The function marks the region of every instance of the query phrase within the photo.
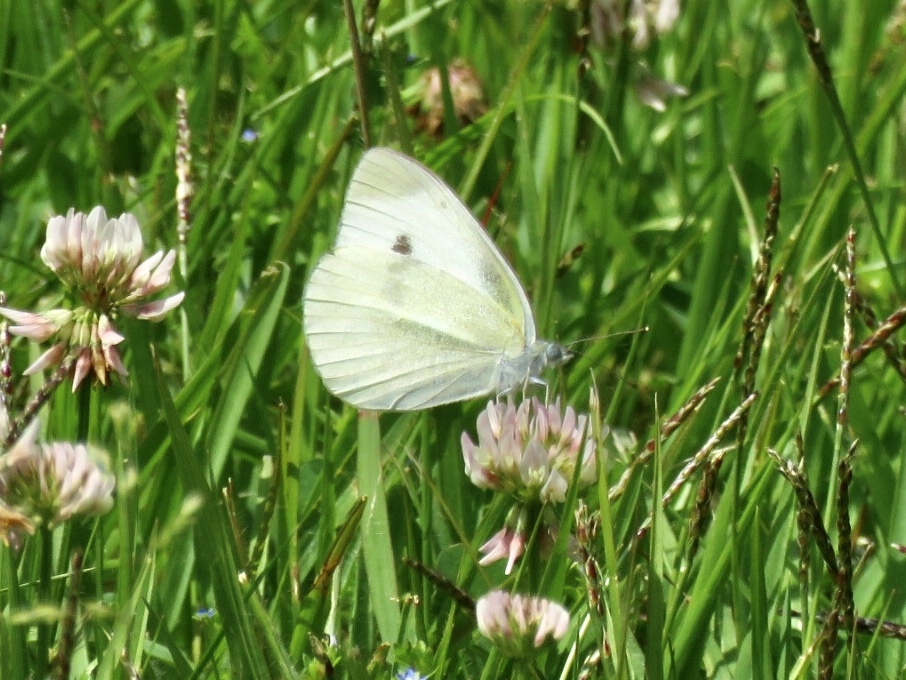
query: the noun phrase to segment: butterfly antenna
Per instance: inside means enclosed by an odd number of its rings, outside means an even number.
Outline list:
[[[571,350],[573,346],[582,343],[588,343],[593,341],[613,338],[626,335],[641,334],[649,332],[651,327],[647,326],[643,326],[643,327],[635,329],[623,331],[619,331],[612,333],[599,335],[589,336],[575,340],[563,345],[566,348]]]

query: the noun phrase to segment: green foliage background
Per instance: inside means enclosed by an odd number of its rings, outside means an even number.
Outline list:
[[[308,360],[301,329],[301,295],[309,270],[333,240],[348,178],[362,150],[348,29],[341,2],[131,0],[0,2],[0,117],[8,126],[0,176],[0,284],[11,308],[51,308],[63,290],[38,257],[48,216],[104,204],[109,214],[133,211],[143,227],[148,251],[176,247],[175,97],[178,86],[188,91],[195,189],[185,271],[175,274],[185,303],[162,324],[126,324],[127,384],[54,394],[42,415],[47,439],[85,438],[108,447],[119,478],[116,509],[96,523],[62,527],[54,532],[52,606],[63,603],[72,546],[87,551],[72,677],[214,678],[323,677],[388,677],[410,666],[430,677],[577,677],[605,627],[609,651],[590,677],[811,677],[819,666],[817,646],[835,585],[810,541],[809,581],[800,581],[795,497],[766,451],[794,460],[800,432],[810,487],[836,542],[838,463],[852,441],[858,441],[848,508],[858,537],[855,606],[857,615],[906,624],[906,559],[889,545],[906,543],[902,348],[873,352],[852,375],[847,425],[838,428],[836,392],[822,399],[818,389],[839,372],[845,292],[837,274],[847,228],[856,229],[858,292],[881,320],[904,304],[904,104],[906,49],[902,4],[811,2],[849,129],[842,128],[817,75],[791,2],[684,0],[674,29],[635,52],[629,32],[602,47],[584,38],[581,8],[517,0],[384,1],[380,6],[371,61],[361,80],[376,142],[408,151],[443,175],[487,226],[530,292],[541,337],[577,341],[578,356],[553,382],[565,402],[587,412],[589,389],[596,384],[607,424],[648,442],[661,424],[710,379],[722,379],[705,404],[633,471],[626,491],[607,504],[607,492],[644,447],[608,456],[588,503],[605,513],[597,548],[606,618],[589,611],[583,572],[563,551],[547,559],[530,553],[515,579],[477,565],[477,549],[502,523],[507,503],[467,484],[458,441],[484,405],[470,402],[418,414],[362,416],[328,396]],[[690,553],[689,525],[700,472],[662,509],[657,498],[742,398],[734,363],[774,165],[782,178],[782,204],[773,260],[779,277],[744,442],[731,435],[698,553]],[[573,625],[564,641],[525,664],[503,658],[476,633],[472,614],[403,557],[421,562],[476,597],[495,587],[546,594],[570,607]],[[18,556],[0,544],[0,678],[19,680],[48,663],[35,640],[39,543],[31,538]],[[473,64],[485,86],[489,109],[481,119],[438,140],[420,134],[400,111],[416,101],[418,76],[459,56]],[[902,642],[867,624],[868,632],[840,631],[831,666],[839,677],[901,678],[906,661]],[[689,89],[660,113],[642,105],[635,93],[642,58],[653,73]],[[42,381],[17,377],[41,350],[18,340],[12,345],[17,409]],[[580,243],[585,251],[559,275],[558,262]],[[652,512],[654,530],[641,542],[633,534]],[[847,143],[855,149],[866,180],[863,194]],[[323,588],[314,585],[325,564],[338,567]],[[557,512],[569,522],[576,498]],[[872,332],[859,321],[857,343]]]

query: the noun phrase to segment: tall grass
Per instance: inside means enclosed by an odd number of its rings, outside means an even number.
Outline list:
[[[638,678],[901,677],[906,666],[906,558],[890,544],[906,544],[902,323],[906,214],[903,175],[906,37],[902,2],[809,3],[828,69],[814,63],[796,1],[683,2],[677,24],[641,49],[629,29],[597,42],[590,2],[548,5],[520,0],[383,1],[374,25],[362,26],[363,2],[351,2],[366,54],[356,65],[341,2],[68,1],[0,4],[0,121],[8,125],[0,168],[0,284],[10,308],[36,310],[57,306],[63,287],[38,258],[48,217],[99,205],[138,216],[149,252],[177,247],[177,88],[187,90],[193,185],[184,266],[175,275],[183,310],[159,324],[123,323],[126,381],[71,392],[64,381],[40,412],[45,440],[86,440],[109,450],[118,482],[114,510],[97,520],[66,523],[14,550],[0,544],[0,678],[12,680],[61,673],[61,653],[75,677],[243,678],[392,677],[410,667],[428,677]],[[509,501],[473,487],[463,473],[461,433],[472,435],[483,403],[466,402],[419,413],[360,414],[326,393],[303,345],[301,295],[310,270],[332,243],[350,173],[362,154],[362,120],[376,143],[406,150],[439,173],[483,221],[529,292],[540,336],[570,343],[577,357],[550,380],[553,394],[587,414],[592,390],[601,403],[600,482],[554,508],[563,530],[548,555],[536,530],[511,577],[497,564],[480,567],[478,548],[503,525]],[[499,588],[557,599],[572,613],[568,635],[528,659],[509,659],[478,633],[469,600]],[[422,74],[433,66],[448,74],[460,56],[472,64],[486,91],[487,110],[470,124],[456,119],[445,87],[442,138],[418,130],[412,117]],[[17,415],[47,377],[21,374],[45,347],[17,339],[11,345],[10,413]],[[653,75],[687,88],[657,112],[639,100],[643,59]],[[854,267],[847,273],[846,234],[854,229]],[[78,580],[71,565],[76,550],[85,554]],[[50,557],[50,581],[42,580],[42,554]],[[832,379],[851,371],[843,393]]]

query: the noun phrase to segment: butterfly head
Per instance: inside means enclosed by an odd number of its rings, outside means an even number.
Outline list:
[[[557,366],[569,360],[572,356],[565,347],[557,343],[541,340],[536,340],[517,356],[504,358],[499,361],[496,372],[497,395],[513,391],[518,388],[524,388],[530,384],[546,384],[541,375],[545,368],[552,366]]]
[[[542,352],[543,364],[539,367],[539,371],[548,366],[558,366],[565,363],[571,359],[574,355],[564,346],[554,342],[550,342],[541,340],[543,341],[536,341],[535,345],[542,345]]]

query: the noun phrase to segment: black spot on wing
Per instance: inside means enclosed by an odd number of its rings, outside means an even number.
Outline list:
[[[405,256],[412,254],[412,244],[408,235],[404,234],[399,234],[396,238],[395,242],[391,249],[392,251]]]

